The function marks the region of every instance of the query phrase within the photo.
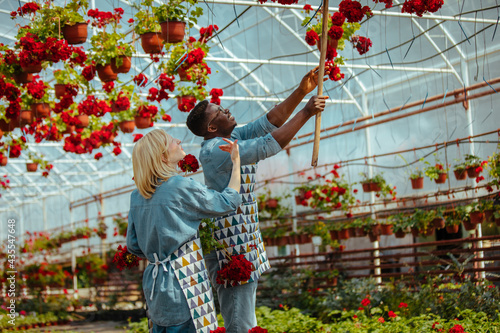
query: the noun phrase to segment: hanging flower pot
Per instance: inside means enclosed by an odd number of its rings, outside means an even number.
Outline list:
[[[477,166],[471,166],[467,167],[467,174],[469,178],[474,179],[479,176],[479,172],[476,172],[477,167],[479,167],[479,165]]]
[[[32,82],[33,78],[33,74],[32,73],[22,72],[18,74],[13,74],[12,77],[17,85],[22,84]]]
[[[278,200],[277,200],[273,198],[266,200],[266,204],[267,208],[272,209],[273,209],[277,208],[278,204]]]
[[[364,228],[365,227],[356,227],[355,230],[356,237],[364,237],[368,234],[367,233]]]
[[[330,236],[332,240],[338,240],[339,238],[339,231],[337,230],[330,230]]]
[[[134,131],[135,127],[135,122],[130,120],[128,120],[120,122],[119,126],[121,131],[124,133],[131,133]]]
[[[69,44],[73,45],[85,43],[87,39],[88,33],[88,23],[84,22],[82,23],[77,23],[73,25],[64,25],[62,28],[62,33],[64,38]]]
[[[61,133],[64,134],[70,134],[74,132],[76,128],[76,126],[74,125],[66,125],[66,129]]]
[[[431,221],[436,229],[443,229],[445,226],[445,220],[442,218],[436,218]]]
[[[369,232],[368,235],[371,243],[372,242],[379,241],[380,239],[380,235],[376,234],[372,233],[374,232]]]
[[[476,224],[473,223],[469,220],[471,219],[465,219],[464,218],[463,223],[465,230],[469,231],[477,229],[476,228]]]
[[[491,210],[485,210],[484,213],[484,220],[487,222],[492,222],[494,221],[493,217],[494,211],[490,209]]]
[[[97,65],[96,69],[97,69],[98,74],[99,78],[102,82],[108,82],[113,81],[117,79],[117,73],[115,73],[112,69],[110,64],[105,64],[107,65]]]
[[[21,110],[20,113],[19,118],[19,122],[20,126],[24,126],[33,122],[33,114],[31,110]]]
[[[471,223],[476,224],[481,224],[484,220],[484,213],[479,211],[475,211],[470,213],[470,219]]]
[[[437,179],[435,179],[435,183],[438,184],[442,184],[446,182],[447,178],[447,173],[439,173]]]
[[[379,184],[377,183],[371,183],[369,185],[370,187],[370,191],[373,192],[377,192],[381,190],[381,188]]]
[[[348,231],[349,237],[351,238],[356,237],[356,228],[352,227],[351,227],[347,229]]]
[[[420,178],[411,179],[412,190],[413,189],[423,189],[424,182],[424,178],[422,177],[418,177]]]
[[[8,163],[8,157],[6,156],[2,156],[2,158],[0,160],[0,166],[6,166]]]
[[[116,136],[116,135],[112,133],[109,137],[110,138],[104,139],[103,138],[102,143],[104,143],[109,144],[113,142]]]
[[[135,126],[139,129],[143,129],[151,127],[151,117],[144,117],[136,116],[134,122],[135,120]]]
[[[372,224],[371,230],[370,232],[375,235],[380,235],[381,233],[381,225],[379,224],[374,224],[373,226]]]
[[[50,116],[50,110],[51,112],[50,105],[47,103],[35,103],[31,104],[31,110],[35,117],[40,118],[45,118],[49,116]]]
[[[345,240],[349,239],[349,234],[348,229],[342,229],[338,231],[338,238],[341,240]]]
[[[370,186],[370,184],[368,183],[362,183],[362,186],[363,192],[369,192],[371,191]]]
[[[41,63],[37,64],[33,64],[25,66],[21,66],[22,71],[26,73],[40,73],[42,69],[42,67]]]
[[[381,227],[381,234],[386,236],[394,234],[393,233],[393,225],[391,224],[382,224]]]
[[[496,218],[495,220],[495,224],[498,226],[500,226],[500,218]]]
[[[411,232],[413,237],[418,237],[419,235],[419,229],[415,227],[411,227]]]
[[[403,230],[399,230],[394,233],[396,238],[405,238],[406,236],[406,232]]]
[[[459,225],[453,225],[449,226],[446,226],[446,229],[447,233],[453,234],[458,232],[459,230]]]
[[[333,39],[328,36],[327,39],[327,46],[330,48],[337,49],[339,40],[335,39]],[[316,41],[316,45],[319,51],[321,52],[321,38],[320,36],[320,40]]]
[[[159,53],[162,51],[163,45],[163,39],[160,32],[149,32],[141,35],[141,45],[145,53],[150,54]]]
[[[465,169],[457,169],[459,170],[454,170],[454,173],[456,180],[465,180],[467,177],[467,170]]]
[[[186,23],[181,21],[165,21],[160,23],[162,37],[166,43],[178,43],[184,41]]]
[[[194,102],[195,103],[196,103],[196,99],[194,96],[190,95],[187,95],[183,96],[178,96],[176,97],[178,106],[182,104],[186,104]]]
[[[0,130],[2,130],[4,132],[9,132],[16,128],[19,125],[18,120],[11,119],[7,121],[3,119],[0,119]]]
[[[127,73],[130,71],[131,65],[131,58],[126,56],[120,56],[120,57],[122,60],[122,64],[119,66],[117,66],[117,62],[116,58],[112,59],[111,62],[111,67],[114,73]]]
[[[426,237],[432,236],[434,232],[434,226],[429,225],[428,224],[427,229],[421,229],[419,230],[419,234]]]
[[[65,95],[66,91],[66,85],[64,84],[55,84],[54,87],[55,93],[55,97],[59,99],[60,99]]]
[[[27,172],[36,172],[38,167],[38,164],[36,163],[26,163],[26,168]]]
[[[85,114],[81,115],[78,115],[77,118],[78,122],[79,120],[79,124],[75,124],[76,128],[84,128],[88,126],[89,124],[89,116]]]

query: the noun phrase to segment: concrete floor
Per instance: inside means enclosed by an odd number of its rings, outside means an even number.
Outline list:
[[[82,321],[78,322],[72,322],[66,325],[62,325],[33,329],[29,332],[66,332],[93,333],[122,333],[127,331],[123,327],[127,326],[127,322],[107,321],[99,321],[91,322]]]

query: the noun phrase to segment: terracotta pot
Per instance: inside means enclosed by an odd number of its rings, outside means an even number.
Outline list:
[[[485,210],[484,213],[484,217],[486,222],[493,222],[494,220],[493,216],[494,212],[493,210]]]
[[[500,218],[496,218],[495,220],[495,224],[498,226],[500,226]]]
[[[66,91],[66,85],[64,84],[55,84],[54,87],[55,93],[55,97],[59,99],[60,99],[65,95]]]
[[[329,37],[327,37],[327,45],[331,48],[337,49],[339,40],[336,40]],[[317,41],[316,44],[317,47],[320,52],[321,52],[321,38],[320,36],[320,40]]]
[[[370,232],[368,234],[370,241],[371,242],[379,241],[380,239],[380,235],[372,234],[374,233]]]
[[[453,234],[458,232],[459,230],[459,225],[453,225],[449,226],[446,226],[446,229],[447,233]]]
[[[138,129],[143,129],[151,127],[151,117],[143,117],[137,116],[133,119],[135,119],[135,124]]]
[[[467,173],[466,169],[463,169],[459,170],[454,170],[454,173],[456,180],[465,180],[467,177]]]
[[[163,39],[160,32],[149,32],[141,35],[141,45],[145,53],[150,54],[159,53],[162,51],[163,47]]]
[[[189,81],[187,77],[187,74],[185,70],[179,67],[177,70],[178,76],[179,74],[180,81]]]
[[[300,237],[300,243],[303,244],[307,244],[311,242],[312,241],[310,235],[304,234],[299,235]]]
[[[22,71],[26,73],[40,73],[42,69],[42,67],[41,63],[40,64],[30,65],[29,65],[25,67],[21,66]]]
[[[0,139],[3,137],[4,133],[0,128]]]
[[[378,183],[372,183],[368,184],[370,185],[370,191],[375,192],[377,192],[381,190],[381,189]]]
[[[434,228],[438,229],[442,229],[445,228],[445,220],[442,218],[436,218],[432,220],[432,222],[434,226]]]
[[[183,96],[176,96],[178,106],[179,105],[193,100],[196,101],[196,98],[194,96],[190,95],[187,95]]]
[[[472,166],[467,168],[467,174],[469,178],[473,178],[473,179],[479,176],[479,174],[480,173],[476,172],[476,168],[480,166],[479,165],[477,166]]]
[[[288,244],[288,237],[286,236],[282,236],[284,237],[278,237],[275,241],[277,246],[284,246]]]
[[[70,134],[75,131],[76,127],[77,126],[71,125],[66,125],[66,129],[61,133],[64,134]]]
[[[19,85],[20,84],[32,82],[33,78],[33,74],[31,73],[22,72],[18,74],[13,74],[12,77],[14,79],[15,83]]]
[[[10,119],[8,123],[5,119],[0,119],[0,129],[4,132],[9,132],[18,127],[19,123],[17,119]]]
[[[477,229],[476,228],[476,224],[472,223],[469,219],[464,219],[463,223],[465,230],[469,231]]]
[[[365,227],[356,227],[355,230],[356,228],[355,234],[356,232],[356,237],[363,237],[367,235],[367,233],[364,228]]]
[[[419,229],[415,227],[411,227],[411,232],[413,236],[414,237],[418,237],[419,235]]]
[[[396,238],[405,238],[406,234],[406,232],[402,230],[399,230],[394,233]]]
[[[114,73],[127,73],[130,71],[131,65],[131,58],[126,56],[120,56],[121,60],[122,58],[122,62],[121,66],[117,66],[116,61],[116,59],[112,59],[111,62],[111,67]]]
[[[89,124],[89,116],[85,114],[81,115],[78,115],[77,118],[78,119],[80,123],[74,126],[77,128],[84,128],[88,126]]]
[[[362,186],[363,192],[371,192],[370,184],[368,183],[362,183]]]
[[[267,209],[268,208],[273,209],[277,208],[278,204],[278,200],[274,199],[268,199],[266,202]]]
[[[50,116],[50,110],[51,112],[50,105],[47,103],[33,103],[35,104],[31,104],[31,110],[35,117],[40,118],[45,118],[49,116]]]
[[[96,67],[99,78],[102,82],[108,82],[113,81],[117,79],[117,73],[115,73],[112,69],[110,64],[105,64],[107,65],[97,65],[97,67]]]
[[[84,22],[80,23],[77,23],[73,25],[64,25],[62,28],[62,33],[64,38],[68,43],[73,45],[85,43],[87,39],[88,33],[87,26],[88,28],[88,23]]]
[[[129,108],[124,107],[120,107],[116,105],[116,102],[113,102],[111,105],[111,112],[118,112],[127,110]]]
[[[423,189],[424,182],[424,178],[422,177],[414,179],[410,179],[411,181],[412,189]]]
[[[347,229],[348,231],[349,236],[350,238],[354,237],[358,237],[356,235],[356,229],[357,228],[351,227]]]
[[[476,224],[481,224],[484,220],[484,214],[483,212],[475,211],[476,212],[472,212],[468,215],[470,215],[470,219],[471,223]]]
[[[123,121],[119,124],[120,130],[124,133],[131,133],[134,131],[135,127],[135,122],[133,121]]]
[[[19,122],[20,126],[24,126],[33,122],[33,114],[31,110],[21,110],[20,113],[19,118]]]
[[[338,240],[339,238],[339,234],[338,230],[331,230],[330,232],[330,236],[332,240]]]
[[[36,172],[38,167],[38,164],[36,163],[26,163],[26,168],[27,172]]]
[[[393,233],[393,225],[389,224],[382,224],[381,227],[381,234],[386,236],[394,234]]]
[[[3,156],[0,160],[0,166],[6,166],[8,163],[8,158],[7,156]]]
[[[380,235],[381,233],[381,225],[379,224],[374,224],[376,225],[372,225],[371,230],[370,232],[374,234],[375,235]]]
[[[349,239],[349,234],[348,229],[342,229],[338,231],[339,238],[340,240],[344,240]]]
[[[434,232],[434,226],[428,225],[427,229],[426,230],[422,229],[419,230],[419,234],[423,236],[427,236],[425,237],[431,236]]]
[[[166,21],[160,23],[162,37],[166,43],[178,43],[184,41],[186,23],[181,21]]]
[[[108,139],[104,139],[103,138],[102,143],[104,143],[108,144],[113,142],[116,136],[115,134],[111,134],[109,138]]]
[[[437,179],[435,179],[435,183],[438,184],[442,184],[446,182],[447,178],[447,173],[439,173]]]

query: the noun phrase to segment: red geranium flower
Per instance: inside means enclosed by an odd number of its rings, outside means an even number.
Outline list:
[[[312,46],[316,45],[316,42],[319,41],[319,37],[317,33],[313,30],[309,30],[311,31],[307,31],[306,34],[305,41],[306,39],[307,44]]]
[[[198,161],[195,156],[191,154],[187,154],[181,161],[179,161],[178,165],[181,170],[185,172],[195,172],[199,169],[199,165]]]

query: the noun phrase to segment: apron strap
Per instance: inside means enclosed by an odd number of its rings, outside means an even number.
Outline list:
[[[153,254],[155,261],[156,262],[149,262],[149,264],[151,264],[155,265],[152,272],[153,282],[152,289],[150,297],[150,300],[154,299],[153,298],[154,291],[156,280],[156,278],[158,274],[158,266],[161,264],[163,267],[164,271],[167,271],[166,263],[170,261],[170,257],[168,257],[165,259],[161,261],[160,262],[156,253],[153,253]]]

